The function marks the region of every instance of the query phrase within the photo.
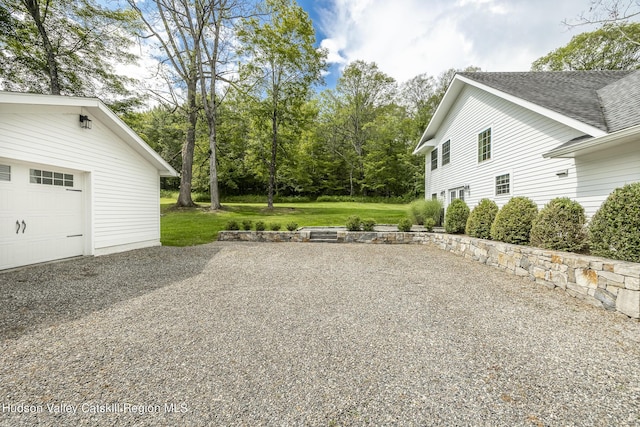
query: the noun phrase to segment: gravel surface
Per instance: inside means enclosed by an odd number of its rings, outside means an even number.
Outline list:
[[[640,322],[601,310],[528,281],[427,246],[407,245],[247,243],[220,242],[191,248],[154,248],[92,259],[88,258],[0,273],[0,425],[184,425],[309,425],[640,426]]]

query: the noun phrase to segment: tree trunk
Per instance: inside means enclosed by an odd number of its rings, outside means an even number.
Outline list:
[[[210,210],[217,210],[221,208],[218,182],[217,163],[217,131],[216,126],[217,116],[216,118],[217,110],[217,104],[212,99],[213,117],[209,117],[209,129],[210,131],[209,136],[210,158],[210,191],[211,203]]]
[[[52,45],[50,41],[40,13],[39,2],[36,0],[26,0],[24,3],[26,6],[35,23],[43,43],[46,54],[48,72],[50,81],[50,91],[52,95],[61,95],[61,90],[59,78],[58,66]]]
[[[182,149],[182,160],[181,179],[179,196],[176,205],[179,207],[192,207],[196,206],[191,197],[192,181],[192,171],[195,146],[197,118],[196,91],[196,80],[187,82],[187,102],[189,127],[187,131],[187,137]]]
[[[273,202],[275,186],[276,166],[277,152],[278,136],[277,117],[277,113],[275,109],[274,109],[272,117],[272,132],[271,155],[271,160],[269,164],[269,173],[268,196],[268,208],[271,209],[273,208]]]

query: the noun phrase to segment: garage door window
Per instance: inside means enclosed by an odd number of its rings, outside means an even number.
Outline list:
[[[11,167],[7,165],[0,165],[0,181],[11,181]]]
[[[32,169],[30,171],[30,182],[35,184],[52,185],[56,186],[73,187],[73,174],[66,174],[59,172],[48,171],[44,170]]]

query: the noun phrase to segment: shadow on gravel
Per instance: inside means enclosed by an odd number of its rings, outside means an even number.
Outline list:
[[[202,271],[205,266],[220,249],[211,245],[189,247],[155,247],[99,257],[90,257],[34,266],[7,272],[0,272],[0,340],[17,338],[33,329],[51,326],[80,318],[92,312],[106,308],[116,303],[134,298],[196,275]]]

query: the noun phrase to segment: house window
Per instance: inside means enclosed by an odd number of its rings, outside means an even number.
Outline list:
[[[0,165],[0,181],[11,181],[11,167],[8,165]]]
[[[478,134],[478,163],[491,159],[491,128],[490,128]]]
[[[437,193],[432,193],[431,198],[433,200],[437,200],[438,196],[437,197]]]
[[[460,199],[464,201],[465,199],[465,194],[464,189],[465,188],[462,187],[458,188],[449,190],[450,192],[450,202],[451,202],[456,199]]]
[[[438,151],[436,147],[431,153],[431,170],[433,170],[437,169],[438,161]]]
[[[496,184],[495,187],[495,192],[496,196],[501,195],[510,194],[510,174],[505,174],[496,176],[495,180]]]
[[[73,187],[73,174],[65,174],[60,172],[46,171],[44,170],[30,169],[30,183],[46,185],[62,186],[67,187]]]
[[[450,140],[448,140],[442,144],[442,164],[443,166],[449,163],[450,163]]]

